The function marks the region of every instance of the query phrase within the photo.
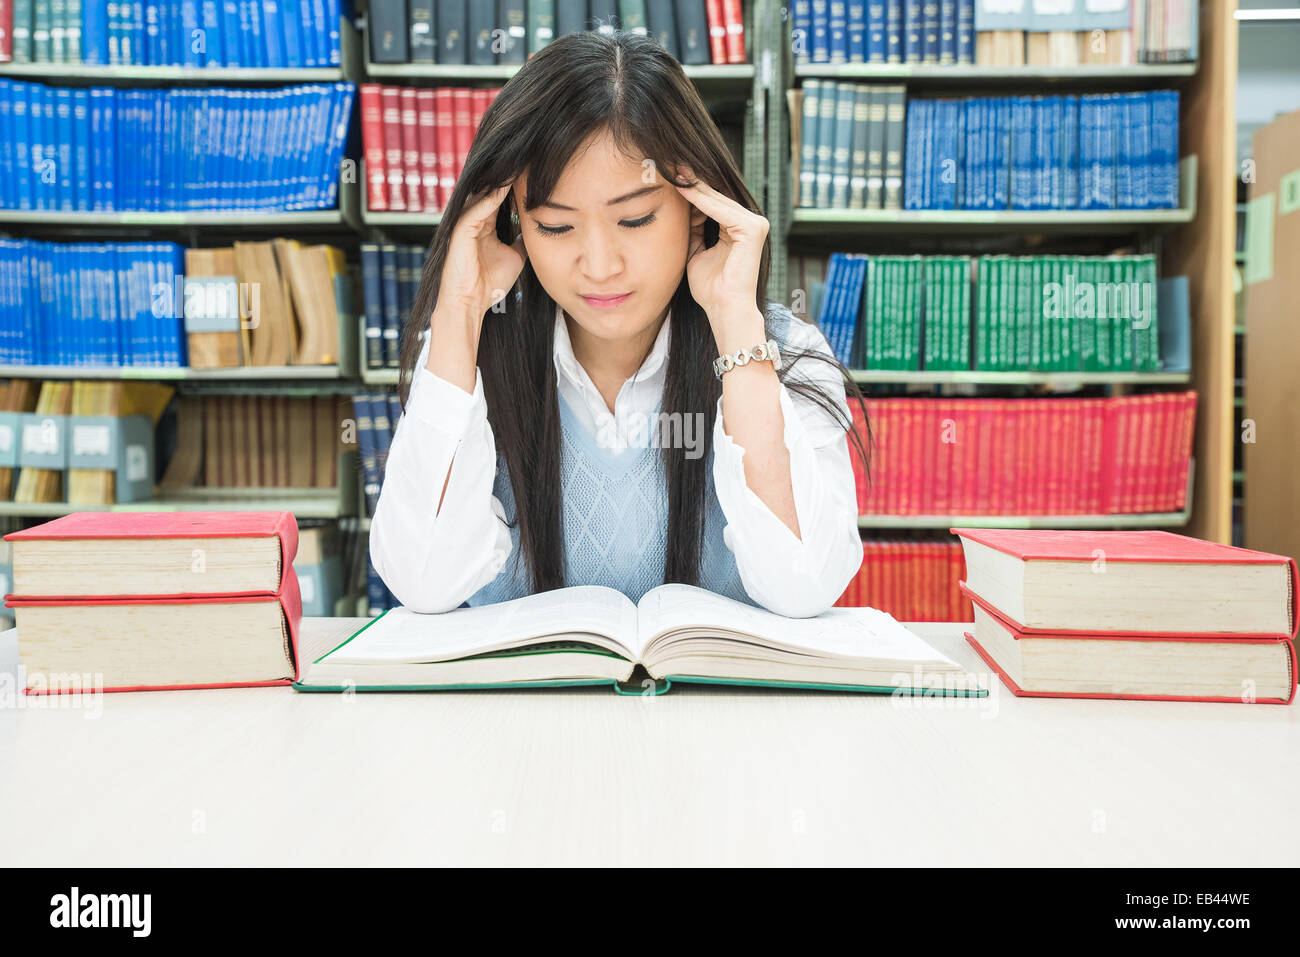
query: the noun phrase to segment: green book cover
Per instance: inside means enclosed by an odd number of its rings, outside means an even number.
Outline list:
[[[1029,280],[1029,333],[1030,337],[1028,370],[1041,371],[1046,367],[1040,291],[1042,266],[1041,257],[1034,256],[1026,264]]]
[[[901,359],[902,328],[904,319],[905,285],[906,279],[903,260],[895,258],[891,263],[892,271],[890,294],[888,343],[886,348],[887,368],[893,370],[900,370],[904,368]]]
[[[907,323],[911,309],[911,265],[905,255],[898,263],[898,308],[894,320],[894,369],[907,369]]]
[[[940,336],[936,326],[938,319],[936,288],[940,280],[938,273],[938,257],[928,255],[923,263],[923,286],[924,290],[921,321],[922,329],[922,358],[921,369],[939,369],[939,358],[937,351]]]
[[[1002,258],[999,289],[1000,309],[999,315],[1000,331],[999,369],[1010,370],[1014,368],[1014,343],[1015,339],[1014,310],[1016,298],[1015,281],[1015,260],[1008,256]]]
[[[1030,367],[1030,323],[1032,319],[1030,315],[1030,265],[1026,256],[1016,256],[1015,261],[1015,300],[1012,308],[1015,319],[1015,339],[1010,367],[1019,372]]]
[[[944,257],[939,266],[939,281],[937,292],[939,297],[940,323],[940,356],[941,368],[945,370],[953,370],[953,314],[951,306],[952,285],[952,257]]]
[[[1076,295],[1071,305],[1075,328],[1078,333],[1082,371],[1092,372],[1097,370],[1095,326],[1094,320],[1089,316],[1084,297]],[[1076,276],[1074,280],[1075,290],[1085,288],[1092,278],[1091,260],[1081,256],[1076,262]]]
[[[1017,330],[1016,325],[1016,305],[1018,297],[1017,282],[1018,274],[1016,257],[1007,257],[1003,262],[1001,295],[1002,305],[1001,317],[1002,327],[1001,369],[1010,370],[1015,369],[1015,351]]]
[[[864,367],[871,370],[878,369],[880,360],[879,353],[880,331],[882,316],[881,304],[884,281],[884,266],[880,257],[874,255],[871,259],[872,266],[870,271],[871,283],[869,289],[870,305],[867,330],[867,345]]]
[[[960,370],[968,370],[971,366],[971,269],[972,261],[970,257],[963,256],[958,258],[956,266],[956,278],[954,294],[957,335],[956,367]]]
[[[888,256],[876,256],[876,276],[880,285],[876,292],[876,324],[871,333],[871,368],[880,369],[889,369],[889,363],[887,354],[889,334],[889,283],[892,279],[892,270]]]
[[[906,350],[906,369],[910,371],[920,370],[920,333],[922,300],[924,291],[923,280],[923,258],[919,255],[913,257],[909,265],[910,305],[907,329]]]
[[[1093,313],[1095,318],[1097,365],[1101,372],[1112,372],[1114,368],[1112,353],[1112,334],[1109,313],[1103,293],[1103,285],[1110,281],[1111,263],[1109,257],[1096,259],[1091,264],[1095,274],[1093,285]]]
[[[51,61],[53,18],[52,4],[41,0],[34,0],[34,16],[32,36],[32,61],[45,63]]]
[[[527,5],[529,25],[528,30],[528,54],[537,53],[555,38],[555,0],[529,0]]]
[[[1067,371],[1079,371],[1079,365],[1075,326],[1073,319],[1073,307],[1068,298],[1072,285],[1066,279],[1074,270],[1074,257],[1057,257],[1056,280],[1061,289],[1062,318],[1060,320],[1062,343],[1062,368]]]
[[[952,293],[953,280],[949,273],[952,266],[952,256],[943,256],[937,266],[937,277],[940,281],[935,284],[935,293],[937,300],[935,307],[939,313],[939,367],[945,371],[953,368],[953,322]]]
[[[975,369],[986,370],[990,368],[990,344],[989,340],[990,318],[989,312],[990,290],[992,285],[991,268],[991,259],[987,256],[980,256],[977,261],[976,284],[975,353]]]
[[[54,63],[68,63],[67,42],[68,8],[65,0],[47,0],[50,11],[50,22],[49,35],[50,43],[48,60]],[[46,2],[39,5],[45,6]]]
[[[1055,349],[1055,362],[1054,369],[1061,371],[1068,371],[1069,367],[1066,359],[1066,352],[1068,337],[1068,325],[1059,315],[1053,322]],[[1057,293],[1058,308],[1061,301],[1061,265],[1063,257],[1055,255],[1050,258],[1049,282],[1053,283]]]
[[[1131,256],[1125,258],[1123,265],[1124,269],[1123,288],[1127,302],[1127,309],[1120,336],[1123,352],[1122,366],[1125,371],[1136,371],[1138,367],[1136,362],[1134,338],[1137,331],[1136,327],[1141,319],[1141,304],[1137,257]]]

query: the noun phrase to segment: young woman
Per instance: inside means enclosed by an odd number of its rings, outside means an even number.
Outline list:
[[[690,583],[789,616],[811,616],[833,605],[863,560],[847,431],[865,465],[867,456],[848,411],[845,388],[862,397],[816,327],[764,298],[769,257],[768,228],[708,113],[678,62],[651,39],[627,33],[565,35],[529,59],[487,109],[433,241],[401,346],[402,415],[392,440],[369,538],[372,565],[399,601],[416,612],[440,612],[582,583],[612,586],[633,600],[665,581]]]

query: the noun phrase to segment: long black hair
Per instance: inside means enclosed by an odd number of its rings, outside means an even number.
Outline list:
[[[628,154],[652,159],[661,173],[684,164],[716,190],[754,212],[761,213],[716,126],[681,65],[651,38],[621,31],[606,34],[590,31],[564,35],[534,54],[506,84],[485,113],[433,239],[400,346],[399,396],[405,408],[415,367],[436,301],[451,234],[465,207],[478,196],[527,173],[526,210],[546,202],[569,161],[591,135],[606,131]],[[566,585],[561,492],[561,434],[553,346],[556,305],[526,260],[516,285],[483,322],[477,359],[499,460],[505,463],[516,503],[519,543],[536,593]],[[678,442],[662,446],[668,503],[665,581],[698,584],[712,434],[721,385],[710,367],[717,350],[707,315],[693,299],[685,272],[669,304],[671,330],[662,412],[703,415],[704,454],[691,458]],[[870,432],[862,393],[843,364],[823,354],[790,349],[778,374],[788,389],[814,401],[847,432],[868,476]],[[801,360],[830,362],[841,372],[847,394],[859,403],[867,444],[825,388],[791,375]],[[771,245],[764,240],[754,303],[770,325],[773,314],[765,299]],[[497,212],[496,235],[510,245],[519,236],[507,200]],[[716,243],[718,225],[710,219],[705,226],[705,246]]]

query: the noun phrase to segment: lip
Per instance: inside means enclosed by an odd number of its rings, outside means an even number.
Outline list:
[[[589,305],[598,308],[611,308],[619,306],[629,298],[632,293],[627,293],[605,296],[594,296],[582,295],[581,298]]]

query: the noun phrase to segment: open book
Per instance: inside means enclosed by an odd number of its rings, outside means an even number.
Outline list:
[[[402,607],[387,610],[335,648],[312,661],[304,661],[295,688],[302,690],[415,690],[608,684],[627,683],[638,664],[657,682],[655,692],[666,691],[672,682],[773,685],[843,690],[986,696],[977,678],[921,640],[886,613],[871,608],[834,608],[812,618],[786,618],[691,585],[665,584],[646,593],[637,605],[616,589],[600,586],[568,587],[505,602],[433,615],[414,613]]]

